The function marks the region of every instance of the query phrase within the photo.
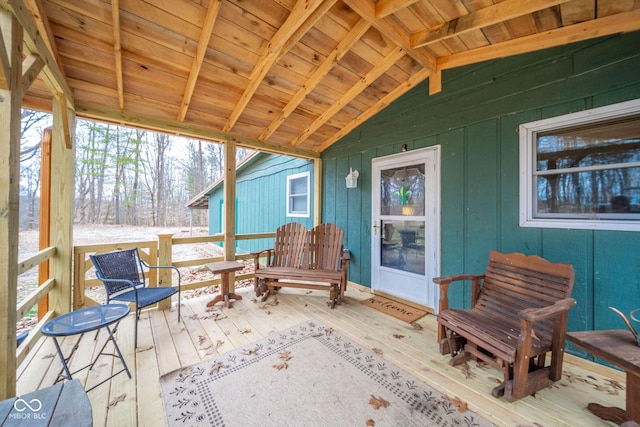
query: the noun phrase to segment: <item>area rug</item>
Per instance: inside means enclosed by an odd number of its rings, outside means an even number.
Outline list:
[[[388,298],[377,295],[375,295],[360,302],[363,304],[369,306],[377,310],[409,323],[413,322],[426,315],[427,312],[393,300]]]
[[[372,353],[336,331],[312,320],[193,366],[174,371],[161,377],[161,389],[167,426],[332,426],[493,426],[487,420],[466,409],[466,403],[445,396],[385,360],[382,356]]]

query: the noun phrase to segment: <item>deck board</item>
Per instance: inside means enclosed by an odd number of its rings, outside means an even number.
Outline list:
[[[428,315],[416,321],[420,329],[359,303],[371,294],[356,286],[351,286],[346,295],[346,301],[334,309],[327,307],[325,292],[285,288],[265,302],[258,302],[249,288],[236,290],[244,299],[234,302],[229,310],[219,303],[214,310],[206,307],[211,295],[192,299],[183,299],[181,324],[177,322],[177,311],[144,311],[139,322],[138,351],[133,352],[133,314],[123,319],[117,333],[117,340],[133,376],[130,381],[124,373],[88,393],[93,407],[94,427],[118,425],[161,426],[164,422],[159,380],[163,374],[217,355],[313,318],[337,330],[445,394],[467,402],[469,408],[502,426],[524,425],[567,426],[614,426],[595,417],[585,408],[590,401],[609,406],[624,407],[625,390],[615,390],[616,381],[624,386],[625,378],[622,372],[569,355],[565,359],[563,379],[550,388],[513,403],[491,397],[490,391],[503,376],[494,368],[469,362],[469,370],[449,366],[447,357],[439,354],[436,338],[436,324],[434,315]],[[34,346],[36,353],[28,356],[18,370],[18,391],[24,393],[51,385],[61,368],[51,338],[43,338]],[[104,331],[96,341],[91,333],[81,339],[71,363],[78,366],[91,359],[106,337]],[[120,369],[119,360],[103,356],[93,370],[80,377],[87,388],[109,375],[113,369]],[[62,344],[67,352],[74,344],[73,339],[65,340]],[[113,402],[124,395],[123,401]]]

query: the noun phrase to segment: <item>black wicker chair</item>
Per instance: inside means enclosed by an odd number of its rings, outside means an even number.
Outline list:
[[[153,266],[148,264],[141,259],[137,248],[117,251],[89,256],[95,267],[97,278],[102,281],[105,287],[107,304],[112,300],[122,301],[135,304],[136,309],[135,328],[135,341],[134,348],[137,348],[137,342],[138,320],[142,309],[146,307],[157,303],[178,293],[178,321],[181,321],[180,310],[180,271],[174,266]],[[172,268],[178,273],[178,287],[146,287],[145,268]]]

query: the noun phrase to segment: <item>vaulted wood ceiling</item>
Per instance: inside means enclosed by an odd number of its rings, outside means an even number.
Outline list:
[[[27,52],[33,52],[38,44],[47,46],[66,79],[77,116],[126,124],[218,141],[235,140],[240,146],[313,158],[423,80],[429,78],[429,92],[440,92],[442,70],[615,33],[640,30],[640,0],[199,0],[0,0],[0,6],[10,10],[22,7],[30,13],[42,41],[26,43]],[[26,108],[51,110],[51,89],[41,77],[27,91],[23,104]]]

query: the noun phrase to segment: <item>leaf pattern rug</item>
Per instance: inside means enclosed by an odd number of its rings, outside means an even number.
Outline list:
[[[192,366],[176,370],[161,377],[161,389],[167,426],[332,426],[450,426],[483,427],[494,425],[466,408],[466,403],[446,397],[387,361],[381,356],[370,352],[337,331],[312,320],[275,334],[256,342]]]

